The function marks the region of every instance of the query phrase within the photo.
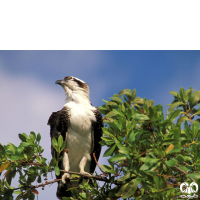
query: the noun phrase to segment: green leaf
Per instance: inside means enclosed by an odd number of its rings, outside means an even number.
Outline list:
[[[55,158],[52,158],[50,162],[50,166],[55,166],[56,160]]]
[[[132,115],[132,111],[134,111],[132,109],[128,109],[127,112],[127,118],[129,121]]]
[[[177,124],[184,122],[185,120],[189,120],[190,119],[186,116],[182,116],[178,119]]]
[[[103,105],[99,107],[98,107],[102,114],[104,114],[104,115],[108,113],[109,111],[107,107],[105,106],[107,105]]]
[[[131,173],[129,172],[127,172],[124,176],[119,178],[119,179],[116,180],[119,181],[125,181],[127,179],[131,178],[132,176],[136,176],[134,175],[131,176]]]
[[[103,132],[106,136],[106,134],[112,137],[113,135],[109,130],[107,127],[102,127]]]
[[[119,149],[119,153],[124,154],[129,154],[129,148],[127,147],[123,147]]]
[[[188,177],[190,177],[196,180],[200,180],[200,173],[192,173],[185,175]]]
[[[180,106],[181,105],[186,105],[182,102],[175,102],[177,103],[169,104],[171,106],[168,108],[168,112],[169,112],[175,108],[176,107]]]
[[[181,109],[176,109],[178,110],[172,111],[171,112],[169,116],[169,120],[173,122],[176,118],[177,117],[179,116],[182,111]]]
[[[114,109],[107,114],[106,115],[105,117],[108,118],[118,115],[124,116],[124,114],[122,112],[115,109]]]
[[[116,147],[116,144],[114,144],[114,145],[106,150],[103,156],[104,157],[110,156],[114,151]]]
[[[22,134],[18,134],[18,135],[22,142],[26,142],[27,137],[24,137],[26,136]]]
[[[128,183],[122,186],[119,190],[117,194],[117,196],[121,196],[121,198],[126,199],[132,196],[135,192],[137,188],[140,181],[136,179],[131,180],[129,183]]]
[[[110,106],[114,106],[115,107],[119,105],[117,103],[113,101],[110,101],[105,105]]]
[[[136,97],[133,101],[133,103],[141,105],[144,104],[144,99],[140,98],[141,97]]]
[[[17,155],[10,155],[12,156],[7,156],[12,160],[20,160],[21,157]]]
[[[166,165],[170,167],[173,167],[177,162],[177,160],[169,160],[165,162]]]
[[[149,110],[149,118],[152,118],[154,115],[154,111],[152,107],[150,105]]]
[[[41,139],[41,134],[39,132],[37,135],[37,141],[39,142]]]
[[[59,148],[61,148],[63,143],[63,138],[61,134],[58,138],[58,144]]]
[[[197,104],[200,100],[200,91],[196,91],[193,93],[192,94],[189,99],[190,105],[191,108],[195,106],[195,104]]]
[[[25,142],[21,142],[20,145],[22,147],[29,147],[31,145],[29,143]]]
[[[14,155],[17,148],[14,144],[10,143],[7,143],[10,145],[7,146],[9,151],[11,151]]]
[[[31,146],[35,146],[34,145],[33,139],[26,139],[27,143]],[[31,137],[33,137],[32,135]]]
[[[55,173],[57,176],[60,175],[60,170],[57,164],[54,169],[55,171]]]
[[[31,137],[32,141],[35,141],[36,137],[36,136],[35,132],[31,132],[30,135],[30,139]]]
[[[199,129],[199,123],[195,121],[194,121],[192,125],[192,133],[193,137],[196,137],[198,133]]]
[[[130,97],[132,96],[131,89],[125,89],[121,91],[120,90],[119,96],[126,95]]]
[[[114,119],[113,118],[109,118],[107,117],[103,119],[104,124],[105,123],[109,123],[107,124],[112,123],[114,122]]]
[[[158,163],[160,159],[148,158],[144,160],[146,160],[146,161],[140,168],[140,170],[146,170],[150,168],[156,163]]]
[[[100,167],[107,173],[113,173],[114,175],[115,171],[115,170],[110,167],[106,165],[101,165]]]
[[[16,152],[18,155],[21,154],[24,149],[24,147],[20,145],[19,145],[16,151]]]
[[[38,176],[37,182],[40,183],[42,182],[41,176]]]
[[[174,91],[173,91],[169,92],[169,93],[176,97],[178,96],[178,92]]]
[[[189,172],[192,168],[192,166],[179,166],[179,168],[186,172]]]
[[[153,176],[153,179],[156,184],[156,187],[159,188],[160,186],[160,181],[159,177],[155,176]]]
[[[132,94],[132,99],[135,98],[136,94],[136,89],[133,89]]]
[[[150,100],[149,99],[148,104],[149,107],[153,107],[154,105],[154,100]]]
[[[15,194],[21,194],[23,192],[19,190],[18,191],[14,191]]]
[[[52,142],[53,147],[56,149],[57,149],[58,145],[57,141],[55,137],[53,137]]]
[[[132,131],[129,136],[129,141],[132,145],[135,140],[136,133],[133,131]]]
[[[181,148],[177,149],[176,149],[169,151],[167,154],[166,152],[167,155],[176,153],[181,151],[183,149]]]
[[[36,156],[36,158],[37,162],[41,164],[41,162],[42,162],[40,157],[38,156]]]
[[[188,140],[189,140],[193,139],[191,138],[190,129],[186,120],[184,123],[184,129],[185,135],[186,135]]]
[[[20,134],[22,135],[27,139],[29,139],[28,135],[25,133]]]
[[[63,142],[61,149],[62,150],[64,150],[66,146],[66,142]]]
[[[183,87],[181,87],[180,92],[180,96],[182,100],[183,102],[184,100],[184,98],[185,92]]]
[[[108,103],[109,101],[102,99],[103,102]]]
[[[125,160],[126,158],[126,156],[125,155],[117,154],[115,155],[109,159],[110,162],[119,161]]]
[[[119,97],[110,97],[110,99],[112,99],[117,102],[123,104],[123,100]]]
[[[149,117],[143,114],[141,114],[135,113],[137,114],[133,114],[132,118],[133,116],[133,119],[141,121],[148,120],[149,118]]]
[[[4,147],[5,146],[2,146],[1,142],[0,145],[0,149],[1,155],[5,155],[6,153]]]

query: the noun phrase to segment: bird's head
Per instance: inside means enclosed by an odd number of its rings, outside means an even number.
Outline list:
[[[65,91],[67,96],[67,99],[77,100],[81,98],[79,97],[85,98],[89,100],[89,86],[83,81],[75,77],[71,76],[68,76],[61,80],[57,80],[56,83],[57,84],[61,85]]]

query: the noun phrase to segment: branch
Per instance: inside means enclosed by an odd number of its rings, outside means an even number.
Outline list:
[[[106,176],[108,176],[100,167],[98,163],[94,152],[93,155],[93,156],[97,165],[102,173],[106,174]]]
[[[100,177],[102,176],[92,175],[88,175],[77,172],[68,171],[62,170],[59,171],[70,174],[74,174],[82,176],[80,177],[89,178],[93,178],[99,181],[104,181],[102,182],[110,183],[110,181],[106,178]],[[116,185],[120,185],[122,184],[116,181],[113,183]]]
[[[55,180],[46,182],[38,185],[27,185],[20,187],[11,189],[14,190],[18,190],[24,188],[29,188],[28,191],[27,191],[24,193],[22,195],[24,195],[31,189],[40,187],[44,187],[46,185],[52,184],[56,182],[62,181],[62,179],[55,179]],[[110,183],[110,182],[107,178],[103,178],[99,176],[93,175],[86,175],[81,173],[69,171],[61,170],[60,171],[65,173],[72,174],[80,175],[81,177],[88,178],[93,178],[99,181],[104,181],[102,182]],[[77,180],[80,178],[76,177],[72,178],[73,177],[69,177],[70,180]],[[113,183],[116,185],[120,185],[122,184],[116,181]],[[20,194],[20,198],[21,196]]]
[[[188,174],[188,173],[179,168],[180,167],[174,166],[174,168],[175,168],[186,175]],[[192,180],[194,183],[195,181],[193,178],[189,177],[187,178],[191,178],[189,179]]]
[[[61,181],[63,179],[55,179],[55,180],[46,182],[39,185],[34,186],[32,185],[27,185],[20,187],[12,189],[12,190],[16,190],[24,188],[28,188],[32,189],[33,188],[44,187],[46,185],[53,184],[53,183]],[[74,181],[74,178],[70,178],[70,180],[73,179]]]

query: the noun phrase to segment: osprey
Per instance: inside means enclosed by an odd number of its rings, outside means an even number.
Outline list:
[[[93,107],[90,101],[89,94],[89,88],[87,84],[83,81],[75,77],[68,76],[61,80],[56,81],[56,83],[62,86],[67,96],[66,101],[63,108],[59,111],[53,112],[48,121],[48,125],[50,125],[50,131],[51,141],[54,136],[57,139],[61,134],[66,143],[66,147],[67,151],[62,152],[62,161],[59,162],[59,168],[68,171],[80,172],[84,175],[89,175],[95,171],[96,163],[92,153],[94,153],[97,160],[99,159],[101,148],[100,142],[102,134],[102,129],[101,129],[103,125],[101,112],[97,107]],[[60,199],[71,196],[71,192],[66,190],[70,188],[70,184],[66,184],[66,180],[71,176],[67,173],[62,173],[56,178],[63,180],[58,184],[57,193],[57,197]],[[55,148],[51,145],[51,152],[53,157],[56,156]]]

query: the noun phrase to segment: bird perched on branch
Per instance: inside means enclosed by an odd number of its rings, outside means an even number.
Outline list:
[[[56,81],[56,84],[61,85],[65,91],[66,95],[67,95],[66,102],[61,110],[56,112],[53,112],[48,121],[48,125],[50,125],[50,132],[51,140],[54,136],[57,139],[61,134],[66,143],[66,149],[70,151],[66,152],[62,152],[62,161],[59,162],[59,168],[68,171],[80,172],[81,173],[87,175],[94,172],[96,164],[93,154],[94,153],[97,160],[99,159],[101,148],[100,142],[102,134],[102,125],[103,127],[102,117],[101,113],[98,107],[93,107],[90,101],[89,94],[89,88],[87,84],[83,81],[75,77],[68,76],[61,80]],[[57,197],[60,199],[71,196],[71,191],[66,191],[70,186],[70,184],[66,184],[67,179],[71,176],[67,173],[61,173],[57,178],[63,180],[58,184],[57,193]],[[56,155],[54,147],[51,144],[51,150],[52,156]]]

